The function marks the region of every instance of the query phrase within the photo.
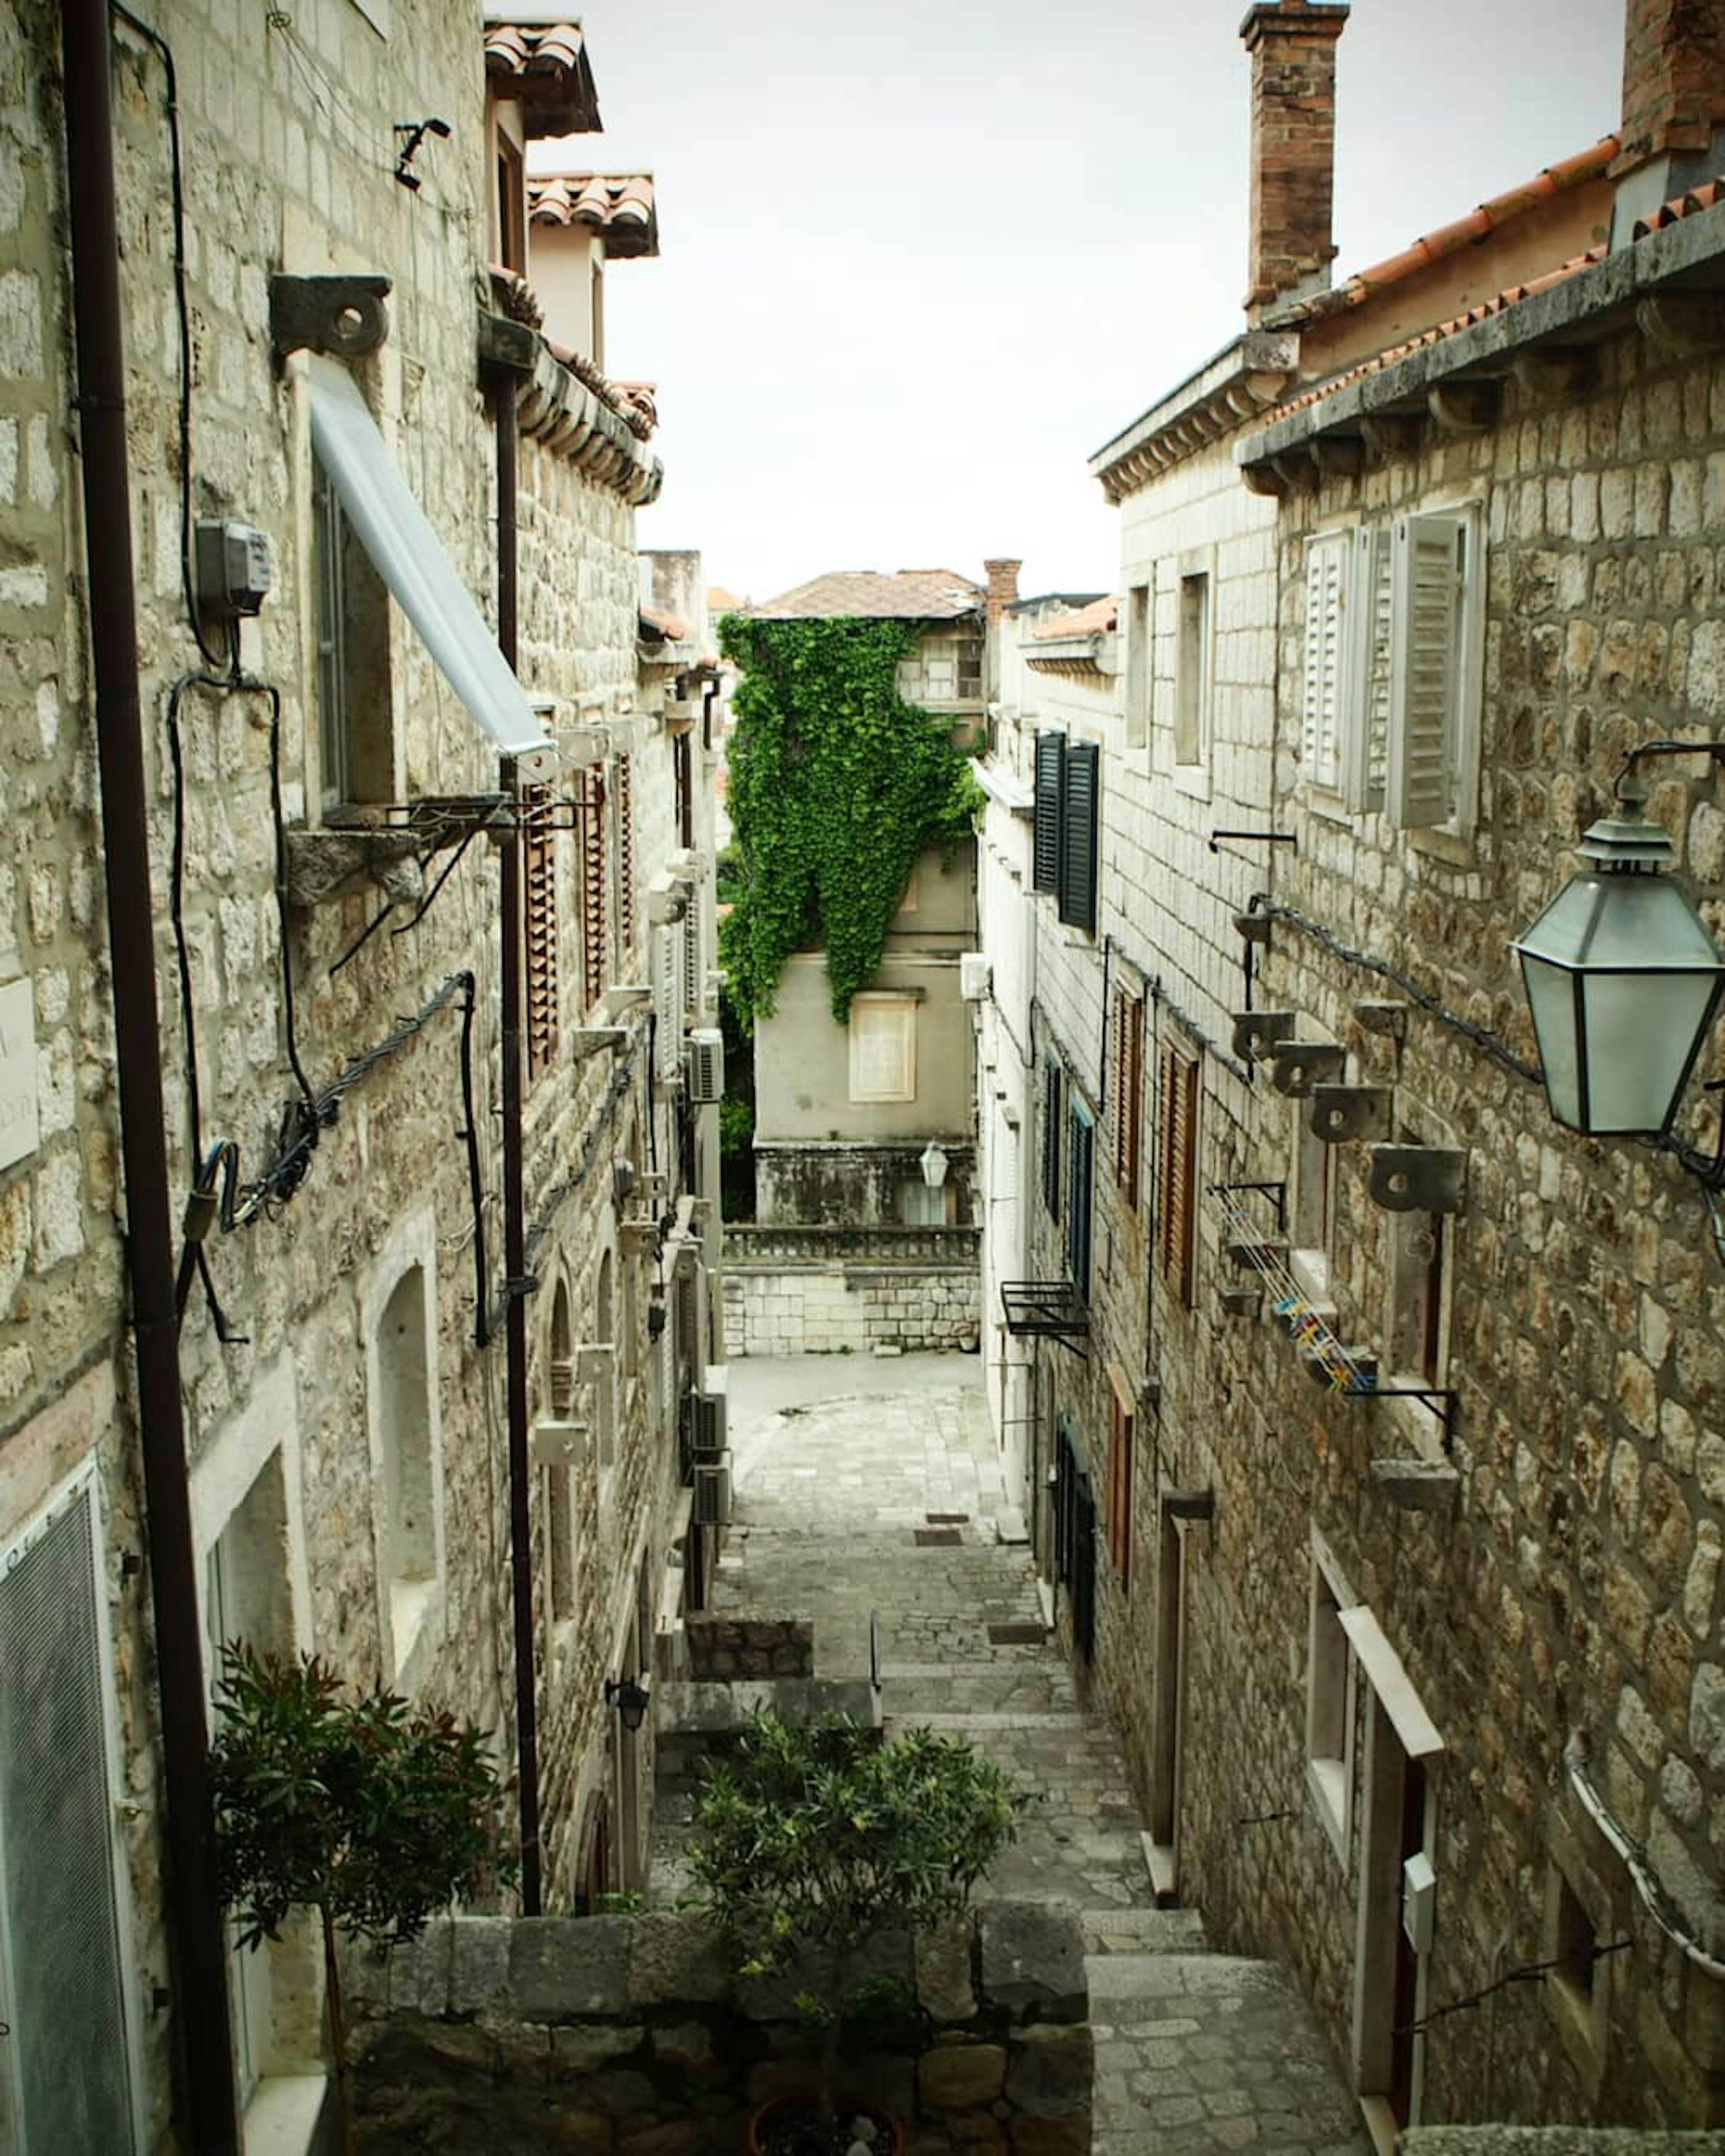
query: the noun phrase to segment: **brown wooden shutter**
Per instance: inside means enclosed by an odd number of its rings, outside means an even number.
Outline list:
[[[1198,1066],[1195,1060],[1170,1045],[1163,1050],[1158,1245],[1162,1269],[1181,1303],[1189,1306],[1192,1301],[1194,1214]]]
[[[606,987],[608,960],[605,828],[605,788],[602,771],[591,767],[583,773],[580,824],[583,969],[585,1004],[589,1006],[598,1000]]]
[[[1113,1017],[1114,1057],[1111,1096],[1112,1163],[1115,1178],[1128,1208],[1135,1209],[1139,1203],[1142,1138],[1143,999],[1123,988],[1117,990]]]
[[[530,1084],[554,1060],[558,1045],[559,997],[556,844],[550,787],[540,785],[521,790],[521,874],[524,963],[524,1041],[526,1077]]]
[[[680,845],[691,848],[695,844],[692,752],[690,736],[684,734],[673,738],[673,757],[675,814]]]
[[[626,976],[632,973],[625,955],[633,952],[636,930],[634,874],[634,827],[632,792],[632,762],[626,754],[616,759],[614,778],[616,838],[617,934],[620,973]]]

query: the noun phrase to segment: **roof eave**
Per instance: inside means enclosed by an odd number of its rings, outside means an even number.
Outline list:
[[[1111,501],[1118,502],[1177,463],[1245,424],[1257,411],[1276,400],[1298,364],[1299,341],[1292,332],[1255,329],[1245,331],[1091,458],[1088,467]]]

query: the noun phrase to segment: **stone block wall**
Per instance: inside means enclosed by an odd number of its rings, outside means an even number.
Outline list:
[[[768,1616],[721,1617],[703,1612],[689,1614],[685,1620],[689,1675],[696,1681],[813,1676],[814,1626],[812,1619]]]
[[[812,2039],[793,2015],[793,1980],[733,1984],[716,1957],[706,1917],[689,1912],[582,1919],[452,1918],[379,1962],[352,1951],[346,1958],[357,2147],[403,2156],[419,2150],[504,2156],[557,2147],[584,2156],[741,2156],[749,2111],[773,2094],[808,2085]],[[847,2102],[885,2102],[906,2124],[916,2156],[979,2148],[1011,2156],[1086,2156],[1091,2146],[1093,2054],[1080,1931],[1070,1910],[997,1902],[911,1943],[902,1935],[881,1942],[880,1970],[901,1980],[919,2011],[895,2041],[847,2057],[839,2092]]]
[[[872,1268],[859,1266],[726,1269],[722,1290],[726,1353],[732,1357],[824,1353],[870,1353],[878,1348],[910,1351],[969,1347],[978,1340],[979,1322],[978,1275],[973,1269]]]

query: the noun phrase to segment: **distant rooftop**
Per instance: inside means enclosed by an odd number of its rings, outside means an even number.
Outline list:
[[[510,6],[487,0],[484,14],[484,54],[487,84],[496,97],[521,102],[525,134],[531,139],[601,131],[595,85],[579,21],[557,8],[528,4]]]
[[[746,611],[757,619],[842,618],[926,619],[956,619],[981,610],[986,596],[982,587],[951,570],[936,568],[884,572],[861,571],[834,572],[821,576]]]

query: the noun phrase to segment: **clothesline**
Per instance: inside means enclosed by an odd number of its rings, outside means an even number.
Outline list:
[[[1236,1199],[1224,1196],[1224,1210],[1229,1226],[1235,1232],[1240,1253],[1272,1291],[1271,1312],[1284,1323],[1292,1340],[1322,1371],[1332,1394],[1358,1394],[1376,1391],[1376,1373],[1361,1366],[1331,1330],[1302,1291],[1291,1269],[1278,1257]]]

